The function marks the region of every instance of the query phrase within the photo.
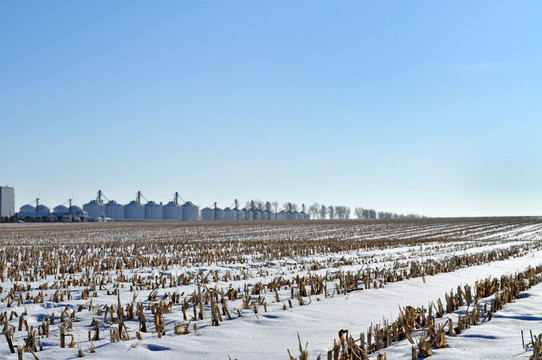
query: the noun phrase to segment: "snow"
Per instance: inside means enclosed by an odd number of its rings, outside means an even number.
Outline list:
[[[507,249],[520,245],[530,245],[531,249],[523,255],[433,276],[417,277],[387,284],[383,287],[336,294],[334,283],[328,282],[328,293],[302,298],[307,305],[301,306],[296,298],[290,300],[291,290],[283,285],[279,292],[279,302],[274,301],[274,292],[268,290],[260,295],[251,295],[251,299],[265,298],[267,312],[261,304],[256,315],[252,307],[243,310],[240,299],[227,302],[233,320],[224,319],[219,326],[211,326],[209,304],[205,308],[205,319],[191,322],[188,335],[174,335],[173,324],[184,323],[180,304],[173,305],[172,312],[164,314],[166,334],[160,339],[154,331],[151,313],[147,312],[149,332],[141,333],[142,341],[136,338],[137,320],[125,320],[131,340],[110,343],[109,330],[117,326],[104,323],[103,317],[88,308],[89,301],[101,306],[117,304],[113,283],[106,284],[96,297],[83,300],[80,295],[85,286],[70,286],[73,299],[55,303],[49,300],[54,290],[46,289],[46,302],[37,304],[27,301],[20,306],[13,305],[8,308],[5,301],[0,301],[0,313],[16,311],[20,315],[26,308],[28,325],[37,328],[44,316],[54,312],[56,318],[68,306],[75,311],[79,305],[86,305],[84,310],[76,313],[72,332],[76,343],[89,359],[273,359],[288,358],[287,349],[298,355],[298,333],[303,344],[308,343],[309,359],[315,359],[320,353],[325,359],[340,329],[348,329],[352,335],[364,332],[373,324],[396,319],[400,307],[409,306],[420,307],[444,298],[446,291],[489,277],[497,277],[522,271],[528,267],[542,264],[542,250],[536,247],[542,240],[542,228],[538,219],[522,225],[521,221],[465,222],[436,223],[434,227],[425,223],[371,223],[366,226],[326,224],[318,225],[275,225],[203,226],[181,228],[163,225],[130,224],[131,229],[125,229],[122,224],[81,225],[77,228],[64,225],[0,226],[0,240],[4,247],[16,244],[49,243],[55,239],[88,246],[90,240],[96,244],[96,248],[105,249],[110,238],[116,238],[128,243],[138,240],[161,241],[183,235],[202,242],[236,240],[241,248],[253,238],[271,241],[301,237],[317,240],[336,237],[347,239],[421,238],[429,241],[421,245],[408,245],[377,249],[358,248],[340,252],[316,253],[305,256],[283,256],[267,259],[255,248],[238,263],[194,261],[187,266],[172,266],[167,269],[144,267],[123,270],[122,274],[128,278],[137,275],[154,279],[167,275],[196,274],[209,277],[208,288],[225,289],[253,289],[258,282],[265,284],[278,277],[291,280],[297,276],[321,275],[364,269],[391,268],[396,264],[407,264],[414,259],[435,260],[467,254],[478,254],[495,249]],[[542,331],[542,310],[539,305],[542,298],[542,285],[537,285],[500,311],[489,322],[470,328],[457,337],[447,338],[450,348],[434,350],[434,359],[504,359],[528,357],[530,353],[522,348],[520,330],[537,335]],[[77,357],[77,349],[60,348],[57,324],[51,326],[51,336],[41,339],[44,350],[37,353],[40,359],[66,359]],[[403,341],[384,349],[388,359],[411,359],[410,342]],[[101,339],[93,342],[97,352],[89,353],[88,331],[93,318],[100,318]],[[192,280],[188,285],[158,290],[158,300],[166,293],[177,292],[188,298],[198,287]],[[130,280],[119,290],[122,305],[133,302]],[[136,299],[148,307],[150,290],[140,289]],[[11,354],[5,343],[0,349],[0,358],[15,359],[18,354]],[[121,276],[118,270],[95,274],[97,279]],[[6,277],[0,297],[4,298],[13,284]],[[14,341],[22,345],[26,332],[17,330]],[[34,296],[44,280],[30,282]],[[181,254],[173,248],[165,257],[176,257]],[[317,270],[310,270],[310,265],[316,263],[322,267]],[[46,279],[50,287],[55,281],[54,275]],[[235,251],[237,247],[231,246],[223,251]],[[83,273],[74,273],[75,278],[83,278]],[[9,322],[18,327],[18,318]],[[108,256],[124,256],[111,251]],[[228,273],[230,280],[223,279]],[[186,313],[192,314],[192,307]]]

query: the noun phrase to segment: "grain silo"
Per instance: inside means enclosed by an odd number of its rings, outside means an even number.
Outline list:
[[[179,201],[180,197],[178,193],[179,192],[176,192],[173,201],[171,201],[163,207],[163,219],[166,220],[182,220],[182,208],[179,204]]]
[[[237,199],[235,199],[234,204],[233,212],[235,212],[236,218],[235,220],[244,220],[244,214],[239,208],[239,203]]]
[[[144,213],[145,217],[145,220],[162,220],[163,218],[163,209],[162,205],[158,204],[154,201],[150,201],[145,205],[145,209]]]
[[[228,207],[224,209],[224,219],[222,220],[229,221],[233,221],[237,220],[237,212],[234,210]]]
[[[42,204],[39,204],[36,208],[37,216],[42,216],[40,217],[48,216],[50,215],[50,211],[49,207],[46,206]]]
[[[88,203],[83,205],[83,210],[88,213],[88,216],[93,219],[97,219],[101,218],[103,213],[105,216],[105,210],[106,206],[102,203],[97,202],[96,200],[93,200]]]
[[[128,220],[144,220],[145,218],[145,210],[144,206],[140,204],[137,200],[134,200],[124,206],[125,215],[125,219]]]
[[[71,205],[69,208],[69,212],[71,216],[72,216],[74,221],[77,221],[77,217],[78,218],[83,221],[88,221],[89,216],[87,212],[77,205]]]
[[[104,197],[101,190],[99,190],[97,194],[97,196],[96,200],[93,200],[88,203],[83,205],[83,210],[88,213],[88,216],[92,219],[101,219],[104,215],[105,217],[105,206],[103,202],[102,197]]]
[[[287,215],[289,215],[286,211],[282,210],[280,212],[276,214],[276,220],[288,220],[289,216]]]
[[[262,213],[261,215],[262,212],[258,209],[257,209],[253,211],[253,220],[261,220],[261,217]]]
[[[202,222],[203,221],[214,221],[215,219],[215,210],[209,207],[204,207],[200,212]]]
[[[64,216],[68,216],[70,213],[69,208],[63,205],[57,205],[53,210],[53,214],[58,217]]]
[[[32,205],[30,204],[26,204],[21,207],[19,212],[18,215],[22,217],[28,217],[37,216],[36,208]]]
[[[182,207],[174,202],[175,201],[172,201],[167,204],[163,206],[163,219],[166,220],[182,220]]]
[[[220,208],[218,208],[216,202],[214,204],[214,220],[219,221],[223,221],[224,219],[224,210],[223,210]]]
[[[105,211],[106,217],[111,219],[114,220],[123,220],[124,218],[124,207],[112,199],[111,201],[109,201],[105,207]]]
[[[250,220],[250,221],[254,219],[253,216],[253,212],[245,208],[244,208],[240,211],[242,211],[244,220]]]
[[[185,221],[197,221],[199,218],[199,207],[190,202],[191,201],[184,203],[182,213],[184,222]]]
[[[124,206],[125,214],[125,219],[128,220],[144,220],[145,218],[145,209],[141,202],[142,193],[138,190],[136,200],[132,201]]]

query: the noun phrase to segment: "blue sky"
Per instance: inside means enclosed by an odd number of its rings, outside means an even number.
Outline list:
[[[215,202],[226,208],[237,198],[243,203],[252,198],[271,201],[369,207],[379,210],[439,216],[540,215],[542,211],[542,69],[542,1],[447,1],[346,1],[338,3],[299,1],[221,1],[9,2],[0,2],[0,182],[15,187],[17,208],[39,196],[51,208],[72,198],[79,204],[89,202],[100,188],[108,198],[127,204],[140,189],[148,200],[168,202],[175,192],[203,207]]]

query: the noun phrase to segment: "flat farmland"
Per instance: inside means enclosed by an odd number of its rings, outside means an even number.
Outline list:
[[[4,335],[0,341],[0,357],[11,358],[67,359],[82,356],[94,359],[128,358],[135,359],[220,359],[359,358],[412,358],[412,349],[422,356],[426,342],[433,358],[496,358],[490,348],[503,345],[498,326],[507,310],[520,322],[513,325],[537,336],[542,327],[525,319],[541,317],[529,301],[542,295],[539,282],[542,271],[542,219],[537,217],[509,217],[505,218],[461,218],[375,221],[237,222],[233,223],[123,222],[67,224],[0,224],[0,326]],[[532,347],[524,350],[520,333],[508,342],[510,350],[498,352],[503,358],[532,355]],[[489,329],[492,335],[468,336]],[[521,313],[521,308],[530,309],[526,315]]]

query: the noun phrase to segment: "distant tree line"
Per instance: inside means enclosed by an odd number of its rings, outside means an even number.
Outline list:
[[[350,207],[344,206],[327,206],[323,204],[314,203],[305,210],[312,220],[313,219],[347,220],[351,218],[351,211]],[[390,212],[380,211],[355,206],[354,213],[355,218],[362,220],[409,219],[424,218],[417,214],[407,214],[407,215]],[[303,208],[294,203],[284,203],[281,209],[277,201],[263,201],[256,199],[246,202],[245,207],[249,210],[253,211],[257,210],[277,213],[278,211],[283,210],[288,213],[294,213],[298,211],[303,211]]]
[[[315,203],[308,207],[308,212],[312,220],[313,219],[338,219],[343,220],[350,219],[351,211],[349,207],[343,206],[328,206],[321,204]],[[354,210],[354,215],[357,219],[364,220],[389,219],[414,219],[424,217],[417,214],[407,214],[407,215],[381,211],[377,211],[374,209],[368,209],[360,207],[356,207]]]
[[[345,220],[350,218],[351,211],[349,207],[343,206],[330,206],[322,205],[315,203],[308,207],[308,212],[312,220],[313,219],[336,219]]]
[[[265,201],[254,199],[245,203],[245,209],[252,211],[260,210],[258,211],[274,212],[275,214],[282,210],[288,213],[295,213],[301,211],[305,211],[304,205],[300,206],[294,203],[289,202],[283,203],[281,209],[277,201]]]
[[[355,210],[356,217],[359,219],[366,219],[364,220],[373,219],[412,219],[423,218],[423,216],[416,214],[406,214],[408,215],[394,213],[390,212],[379,211],[378,213],[373,209],[365,209],[360,207],[356,207]]]

